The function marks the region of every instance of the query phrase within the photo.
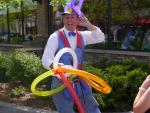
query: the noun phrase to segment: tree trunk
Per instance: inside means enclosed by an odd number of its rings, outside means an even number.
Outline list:
[[[48,22],[47,24],[48,20],[48,7],[47,3],[48,5],[48,0],[42,0],[40,4],[38,1],[37,12],[37,31],[38,35],[40,35],[47,36],[48,34]]]
[[[41,0],[41,2],[37,2],[37,35],[35,39],[32,43],[32,47],[44,47],[47,40],[49,36],[48,37],[49,32],[48,29],[49,31],[48,24],[49,26],[48,21],[49,23],[48,19],[49,19],[48,17],[49,13],[48,15],[49,11],[48,12],[49,8],[49,5],[48,7],[49,1],[50,0]]]

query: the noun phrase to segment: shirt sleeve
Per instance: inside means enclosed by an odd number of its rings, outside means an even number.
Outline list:
[[[85,43],[85,45],[94,44],[98,43],[103,42],[105,41],[105,37],[104,33],[99,29],[101,28],[96,27],[96,30],[92,31],[84,31],[82,32],[84,41]]]
[[[54,58],[56,50],[57,52],[58,44],[58,37],[56,33],[53,33],[49,38],[45,47],[44,52],[42,58],[42,64],[44,67],[45,68],[49,70],[50,68],[51,63],[52,65]]]

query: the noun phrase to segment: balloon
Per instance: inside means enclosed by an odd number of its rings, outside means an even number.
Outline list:
[[[80,78],[85,80],[89,85],[97,90],[102,92],[105,93],[110,93],[111,91],[111,87],[102,79],[90,73],[86,72],[82,70],[72,69],[60,67],[58,68],[54,71],[61,72],[66,72],[72,74],[74,74],[80,77]]]
[[[36,87],[38,83],[49,76],[57,76],[53,74],[55,73],[53,72],[55,71],[51,70],[49,71],[48,71],[39,76],[32,82],[31,86],[31,90],[33,93],[34,94],[40,96],[50,96],[59,92],[63,90],[63,89],[67,86],[63,85],[57,88],[50,91],[40,91],[36,90]],[[57,69],[58,67],[58,63],[60,58],[63,54],[67,52],[71,54],[73,58],[73,67],[76,68],[77,68],[77,57],[75,53],[72,49],[68,48],[64,48],[60,50],[56,55],[54,59],[53,65],[54,69]],[[73,75],[71,76],[67,77],[71,80],[72,80],[74,76]]]
[[[31,90],[33,93],[34,94],[40,96],[49,96],[57,93],[61,91],[66,87],[67,87],[73,98],[77,106],[80,113],[85,113],[85,112],[76,93],[73,88],[69,81],[67,79],[64,73],[65,72],[72,74],[74,74],[68,77],[70,81],[74,78],[74,75],[76,75],[78,76],[86,82],[92,87],[99,91],[100,91],[104,93],[110,93],[111,91],[111,89],[109,85],[102,79],[90,73],[84,71],[71,68],[59,67],[58,66],[59,60],[62,55],[67,52],[71,54],[73,58],[73,67],[76,68],[77,68],[77,57],[75,53],[72,49],[68,48],[63,48],[57,53],[55,58],[54,59],[53,65],[54,69],[46,72],[39,76],[32,82],[31,86]],[[49,76],[59,74],[61,78],[61,79],[64,83],[64,84],[57,88],[50,91],[39,91],[35,89],[38,83]]]
[[[83,5],[84,0],[80,0],[78,6],[81,10],[82,7],[82,3]]]
[[[74,5],[76,1],[77,0],[71,0],[71,4]]]
[[[64,9],[64,12],[71,8],[73,9],[74,13],[76,13],[78,16],[79,17],[83,16],[82,15],[81,9],[83,4],[84,0],[80,0],[77,6],[76,4],[76,0],[72,0],[71,3],[66,3],[66,5]]]
[[[76,68],[77,68],[77,57],[75,53],[72,49],[68,48],[64,48],[62,49],[57,53],[55,59],[54,57],[54,61],[53,65],[54,69],[46,72],[41,75],[34,80],[31,86],[31,91],[35,94],[39,96],[48,96],[58,93],[58,92],[63,90],[63,89],[67,86],[63,85],[51,91],[38,91],[35,89],[38,83],[49,76],[54,75],[52,76],[57,76],[53,74],[56,72],[54,71],[66,72],[71,74],[75,74],[77,76],[78,76],[86,82],[92,87],[99,91],[103,92],[104,93],[110,93],[111,91],[111,89],[109,85],[104,81],[100,78],[94,75],[84,71],[75,69],[68,69],[64,67],[59,67],[58,69],[58,62],[60,58],[63,54],[67,52],[71,54],[73,58],[73,67]],[[73,75],[71,76],[67,77],[71,80],[73,79],[74,75]]]
[[[85,113],[85,112],[80,101],[80,100],[75,91],[71,84],[67,79],[64,74],[65,73],[59,72],[55,72],[57,73],[61,76],[61,80],[66,84],[66,86],[71,94],[74,100],[75,104],[76,104],[79,111],[79,113]]]
[[[48,71],[44,73],[39,76],[32,82],[31,86],[31,90],[33,94],[40,96],[50,96],[55,94],[63,90],[66,86],[64,84],[57,88],[49,91],[40,91],[36,90],[36,87],[38,83],[49,76],[53,75],[53,73],[54,75],[53,70],[49,70],[51,71]],[[74,76],[70,76],[69,79],[72,80]]]
[[[82,13],[79,7],[78,6],[74,6],[73,4],[72,8],[74,12],[79,16],[77,17],[81,17],[82,15]]]
[[[54,69],[57,69],[58,67],[59,60],[63,54],[68,52],[69,53],[72,55],[73,59],[73,66],[76,70],[77,66],[78,62],[77,63],[77,58],[76,54],[72,49],[68,48],[64,48],[60,50],[56,55],[54,59],[53,66]]]
[[[71,56],[72,54],[73,62],[73,66],[76,70],[78,62],[77,61],[77,57],[75,52],[70,48],[64,48],[60,50],[56,55],[54,59],[53,66],[54,69],[57,69],[58,68],[58,64],[61,57],[64,53],[70,53]],[[56,76],[61,79],[61,77],[60,76],[56,74],[55,76]],[[70,75],[66,73],[66,76],[68,76]],[[69,65],[68,64],[68,66],[69,66]]]

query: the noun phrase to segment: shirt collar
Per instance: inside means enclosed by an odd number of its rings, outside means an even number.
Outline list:
[[[63,29],[66,35],[67,34],[69,33],[70,32],[72,31],[68,31],[70,30],[66,29],[66,27],[63,27]],[[72,32],[74,32],[76,33],[76,29],[75,31]]]

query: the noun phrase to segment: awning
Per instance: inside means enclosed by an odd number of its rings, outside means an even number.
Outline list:
[[[137,23],[140,24],[150,24],[150,18],[145,19],[147,18],[141,18],[137,20]]]

